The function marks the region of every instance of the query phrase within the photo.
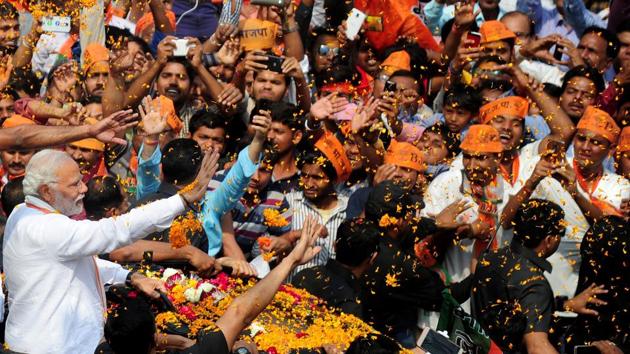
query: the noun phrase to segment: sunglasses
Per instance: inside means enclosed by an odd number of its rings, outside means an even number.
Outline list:
[[[340,48],[336,47],[330,47],[324,44],[323,44],[319,46],[319,50],[318,51],[319,55],[323,56],[327,56],[331,53],[334,55],[332,56],[337,56],[340,52]]]

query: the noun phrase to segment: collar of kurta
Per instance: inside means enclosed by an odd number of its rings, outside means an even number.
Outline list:
[[[35,196],[34,196],[29,195],[25,196],[25,202],[26,206],[32,205],[34,208],[43,212],[47,211],[49,213],[59,213],[55,208],[43,200]]]

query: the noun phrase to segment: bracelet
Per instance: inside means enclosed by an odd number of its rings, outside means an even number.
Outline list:
[[[288,23],[284,23],[282,27],[283,34],[287,34],[295,32],[299,31],[298,30],[298,26],[297,24],[292,27]]]
[[[127,275],[127,276],[125,280],[125,285],[128,287],[132,287],[131,281],[132,275],[136,272],[130,271]]]
[[[216,66],[220,64],[220,62],[217,58],[215,53],[204,53],[203,55],[203,59],[205,66],[209,67]]]

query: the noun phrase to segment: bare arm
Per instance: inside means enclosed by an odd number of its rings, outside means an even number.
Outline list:
[[[558,353],[551,343],[550,343],[548,338],[548,334],[544,332],[531,332],[524,335],[523,340],[525,344],[527,349],[527,353],[532,354],[556,354]]]
[[[29,33],[24,37],[19,46],[13,56],[13,64],[15,68],[23,68],[28,66],[31,62],[34,50],[39,40],[41,34],[41,30],[39,22],[40,21],[34,20],[32,27]]]
[[[292,1],[288,1],[285,9],[283,21],[283,30],[285,33],[283,38],[285,46],[285,55],[288,57],[292,57],[300,61],[304,59],[305,52],[297,23],[295,19],[295,6]]]
[[[233,220],[230,212],[227,212],[221,219],[222,236],[223,252],[225,256],[235,259],[240,260],[247,261],[241,249],[237,243],[235,238],[235,234],[233,226]]]
[[[85,125],[73,127],[64,126],[58,127],[31,125],[20,126],[12,128],[0,129],[0,150],[17,149],[34,149],[58,146],[69,142],[91,137],[96,138],[106,143],[114,143],[123,144],[127,142],[115,137],[119,131],[124,130],[136,124],[134,121],[137,115],[131,114],[131,111],[123,111],[113,114],[93,125]]]
[[[150,0],[149,5],[154,18],[155,28],[161,32],[165,34],[173,34],[174,31],[168,18],[166,15],[166,10],[164,6],[164,2],[161,0]]]
[[[221,330],[224,335],[229,348],[231,348],[241,331],[258,316],[272,300],[281,284],[290,273],[297,265],[306,263],[316,255],[319,251],[320,247],[313,247],[322,226],[317,225],[315,221],[309,218],[306,222],[301,237],[296,246],[290,254],[264,278],[248,291],[235,299],[229,306],[224,314],[216,323],[217,327]]]

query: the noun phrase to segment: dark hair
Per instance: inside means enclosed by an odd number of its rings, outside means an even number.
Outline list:
[[[455,104],[459,107],[464,109],[468,111],[474,115],[477,115],[482,104],[482,98],[479,91],[470,86],[459,84],[455,84],[446,94],[444,100],[444,106]]]
[[[368,334],[357,338],[352,342],[345,353],[348,354],[395,354],[400,353],[401,348],[399,346],[394,340],[381,334]]]
[[[444,23],[440,30],[441,43],[446,43],[446,41],[452,29],[455,20],[456,19],[452,18],[451,19]],[[477,21],[473,21],[470,28],[469,27],[469,31],[478,32],[479,28],[476,22]]]
[[[337,230],[337,238],[335,242],[336,258],[339,262],[347,266],[354,267],[358,266],[370,257],[373,253],[378,251],[380,232],[373,223],[361,218],[355,218],[346,220],[340,224]]]
[[[298,159],[297,163],[299,168],[301,169],[308,164],[312,164],[320,166],[326,175],[331,181],[332,184],[338,177],[335,169],[328,157],[314,147],[313,150],[305,150],[302,154]]]
[[[426,50],[419,46],[419,45],[415,40],[411,41],[406,38],[400,38],[395,44],[387,48],[380,57],[381,61],[383,61],[391,54],[398,51],[404,51],[410,56],[410,70],[413,77],[419,80],[428,76],[430,63],[427,54]]]
[[[333,65],[322,72],[315,77],[315,84],[318,89],[328,84],[341,83],[347,82],[355,86],[359,85],[360,81],[360,76],[356,69],[349,65],[341,65],[337,62],[333,61]]]
[[[294,131],[302,131],[305,129],[304,122],[304,117],[300,108],[294,105],[283,102],[275,102],[271,104],[271,113],[273,122],[278,122],[289,127]]]
[[[550,201],[539,199],[530,199],[521,205],[517,211],[514,220],[514,239],[520,241],[526,248],[535,248],[548,236],[557,235],[561,236],[565,229],[563,225],[565,213],[560,206]]]
[[[17,20],[19,15],[17,9],[11,4],[7,1],[2,1],[4,2],[0,2],[0,17],[4,20],[12,19]]]
[[[121,304],[113,308],[108,316],[104,329],[104,333],[105,337],[112,349],[116,354],[140,354],[149,353],[154,345],[154,336],[156,332],[155,319],[148,303],[140,296],[133,298],[128,298]]]
[[[40,92],[41,87],[41,83],[34,73],[30,69],[18,68],[13,69],[9,83],[9,85],[13,90],[18,91],[24,91],[29,97],[33,97],[37,96]]]
[[[460,139],[458,135],[451,133],[448,129],[443,123],[439,122],[425,129],[424,133],[434,133],[440,135],[445,143],[448,151],[448,158],[453,158],[458,155],[461,151],[460,146]]]
[[[202,152],[200,147],[193,139],[187,139],[182,138],[178,139],[174,139],[164,146],[163,151],[162,159],[161,159],[164,182],[182,186],[194,180],[201,166],[202,158]]]
[[[591,26],[586,28],[582,34],[581,39],[586,35],[591,33],[596,35],[600,37],[606,41],[606,54],[609,59],[615,59],[619,51],[619,41],[616,35],[606,29],[595,26]]]
[[[409,78],[415,81],[417,85],[417,93],[422,97],[425,93],[424,84],[419,77],[414,76],[414,75],[411,71],[403,70],[398,70],[393,73],[389,78],[390,80],[396,77],[404,77]]]
[[[226,130],[225,118],[218,112],[211,110],[203,109],[196,112],[191,118],[189,124],[189,131],[191,135],[195,133],[199,128],[204,127],[210,129],[214,129],[221,128]]]
[[[169,57],[167,61],[167,64],[171,63],[175,63],[183,65],[188,76],[191,84],[197,75],[196,72],[189,61],[184,57]],[[163,70],[164,70],[165,66],[159,71],[161,72],[157,75],[159,76]]]
[[[543,90],[544,92],[552,97],[556,98],[556,99],[560,97],[562,93],[562,88],[554,84],[550,83],[543,83]]]
[[[151,50],[149,45],[145,40],[138,36],[131,34],[128,37],[128,41],[136,43],[140,46],[143,53],[151,53]]]
[[[110,176],[98,176],[91,179],[87,185],[88,189],[83,200],[83,202],[87,217],[92,220],[99,220],[105,217],[108,209],[119,207],[124,201],[124,197],[121,189],[116,179]]]
[[[583,77],[591,80],[594,84],[598,93],[602,92],[605,88],[605,84],[604,80],[602,76],[596,69],[585,66],[578,66],[571,69],[565,74],[562,85],[562,92],[565,91],[569,81],[575,77]]]
[[[24,202],[25,196],[23,190],[23,176],[9,181],[4,187],[2,191],[0,201],[4,212],[6,216],[9,216],[15,207],[20,204]]]
[[[620,23],[619,24],[617,27],[616,32],[618,34],[625,32],[630,32],[630,21],[624,21]]]

